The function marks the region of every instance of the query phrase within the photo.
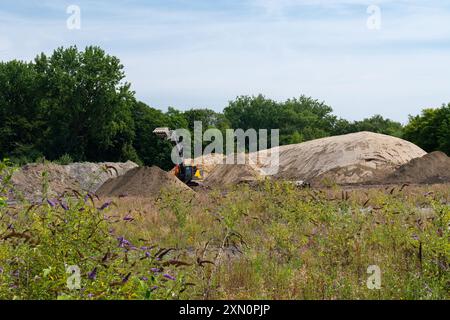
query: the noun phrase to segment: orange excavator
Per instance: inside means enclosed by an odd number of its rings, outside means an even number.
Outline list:
[[[188,164],[186,159],[184,159],[183,145],[175,131],[165,127],[163,128],[157,128],[152,132],[156,135],[161,139],[170,141],[177,149],[178,154],[181,160],[181,163],[175,166],[175,167],[172,171],[177,178],[189,186],[199,186],[203,180],[203,173],[201,168],[196,165]]]

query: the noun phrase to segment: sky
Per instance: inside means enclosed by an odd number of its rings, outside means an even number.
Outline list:
[[[450,1],[432,0],[203,0],[39,0],[0,0],[0,60],[31,60],[42,51],[49,54],[57,47],[76,45],[81,49],[88,45],[97,45],[120,59],[137,98],[153,107],[165,110],[170,106],[183,110],[193,108],[210,108],[220,112],[236,96],[261,94],[280,101],[304,94],[324,102],[333,108],[336,115],[351,120],[357,120],[377,114],[405,123],[410,115],[418,114],[423,108],[440,106],[450,101]],[[80,9],[80,15],[75,17],[69,7],[75,5]],[[80,21],[80,28],[73,28],[73,21]]]

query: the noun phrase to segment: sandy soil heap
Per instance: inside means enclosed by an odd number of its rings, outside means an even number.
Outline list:
[[[97,193],[99,196],[116,197],[125,196],[148,197],[157,197],[162,189],[166,188],[180,190],[180,192],[188,192],[193,193],[193,190],[188,187],[177,178],[171,174],[157,167],[139,167],[128,171],[125,175],[115,178],[109,180],[98,189]]]
[[[109,162],[99,163],[75,163],[64,166],[64,168],[68,175],[72,177],[78,181],[83,189],[95,192],[110,178],[120,176],[132,169],[138,167],[138,165],[131,161],[124,163],[113,163]]]
[[[385,176],[415,158],[423,157],[427,152],[413,144],[401,139],[385,135],[367,132],[360,132],[351,134],[320,139],[294,145],[290,145],[272,149],[271,151],[279,150],[279,172],[273,177],[281,179],[310,181],[327,178],[338,184],[361,183],[369,181],[379,176]],[[264,170],[268,162],[262,158],[262,164],[260,168]]]
[[[69,175],[63,166],[52,164],[29,164],[14,173],[12,179],[14,190],[10,195],[10,199],[15,199],[22,197],[31,201],[41,201],[43,197],[43,193],[45,181],[47,181],[48,185],[47,195],[50,197],[56,197],[62,194],[66,191],[76,190],[79,191],[82,189],[78,181]]]
[[[410,162],[402,166],[382,180],[386,183],[404,183],[423,184],[446,183],[450,182],[450,158],[445,153],[439,152],[433,152],[422,157],[411,160]]]
[[[44,181],[44,173],[46,174],[48,183],[48,197],[56,197],[67,191],[75,190],[80,191],[89,191],[94,192],[105,182],[110,178],[122,175],[131,169],[138,166],[133,162],[130,161],[126,163],[77,163],[66,165],[59,165],[51,163],[43,164],[29,164],[24,166],[13,175],[12,180],[14,191],[9,197],[14,200],[20,193],[25,198],[32,201],[41,201]]]
[[[255,169],[248,165],[228,165],[218,165],[212,170],[211,174],[207,176],[204,182],[205,185],[213,187],[217,186],[217,187],[240,183],[246,181],[252,181],[257,180],[260,176],[259,172]]]

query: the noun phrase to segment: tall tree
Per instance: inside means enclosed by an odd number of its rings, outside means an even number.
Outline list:
[[[444,105],[440,108],[436,109],[424,109],[420,115],[416,116],[410,116],[409,122],[404,131],[404,138],[418,145],[428,152],[437,151],[437,150],[442,151],[450,155],[450,104]]]
[[[40,101],[43,112],[48,123],[48,128],[45,134],[47,141],[42,147],[46,155],[53,160],[64,154],[70,154],[75,160],[109,161],[137,160],[137,156],[132,146],[134,131],[131,111],[134,101],[133,94],[130,90],[130,85],[124,81],[123,67],[117,58],[106,54],[103,50],[97,47],[87,47],[84,51],[80,51],[75,47],[65,48],[58,48],[49,58],[43,53],[35,59],[35,68],[38,74],[39,91],[46,93]]]
[[[39,149],[39,144],[42,137],[41,133],[44,127],[45,122],[41,115],[38,102],[41,95],[36,85],[37,75],[32,65],[33,64],[16,61],[12,61],[4,63],[0,63],[0,158],[9,157],[19,162],[26,162],[32,160],[42,155]]]

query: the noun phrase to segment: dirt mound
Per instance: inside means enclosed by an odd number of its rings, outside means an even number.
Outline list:
[[[141,167],[132,169],[125,174],[116,178],[108,179],[97,191],[98,196],[117,197],[124,196],[147,197],[157,197],[162,189],[168,188],[180,190],[180,192],[193,192],[193,190],[188,187],[172,174],[168,173],[157,167]]]
[[[217,165],[212,171],[206,178],[204,182],[205,185],[213,187],[226,186],[226,185],[237,184],[246,181],[252,181],[257,180],[260,176],[259,172],[255,169],[248,165]]]
[[[59,165],[51,163],[29,164],[24,166],[13,175],[12,182],[14,190],[10,195],[11,200],[22,196],[26,199],[33,201],[41,201],[43,196],[43,188],[44,184],[48,183],[48,197],[55,197],[71,190],[95,192],[103,183],[112,177],[116,177],[122,175],[131,169],[138,166],[133,162],[130,161],[125,163],[75,163],[67,165]]]
[[[360,183],[365,183],[379,176],[385,176],[395,171],[398,167],[407,163],[415,158],[423,157],[427,152],[411,143],[401,139],[385,135],[368,132],[360,132],[342,136],[338,136],[310,141],[304,143],[273,148],[270,152],[279,152],[279,163],[278,172],[273,176],[278,179],[312,181],[322,178],[326,178],[337,184]],[[265,156],[261,151],[258,155],[261,163],[258,167],[264,171],[268,171],[270,158]]]
[[[138,165],[131,161],[124,163],[113,163],[109,162],[99,163],[75,163],[64,166],[64,168],[69,175],[79,182],[82,188],[95,193],[108,179],[122,175],[134,168],[138,167]]]
[[[404,183],[423,184],[446,183],[450,182],[450,158],[445,153],[439,152],[433,152],[422,157],[414,159],[399,168],[394,172],[386,177],[382,182],[389,183]]]
[[[53,164],[29,164],[14,173],[11,181],[14,188],[10,195],[11,200],[23,197],[31,201],[41,201],[43,198],[45,189],[47,188],[47,197],[56,197],[63,194],[66,191],[75,190],[79,191],[82,189],[78,181],[67,173],[64,166]]]

